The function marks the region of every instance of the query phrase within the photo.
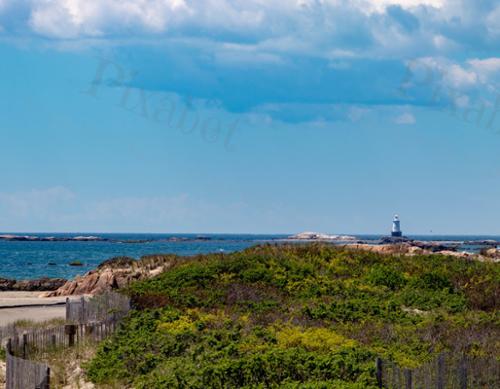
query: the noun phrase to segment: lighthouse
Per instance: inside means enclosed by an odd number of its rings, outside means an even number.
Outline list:
[[[402,235],[402,233],[400,225],[400,220],[398,215],[397,214],[394,216],[392,228],[392,234],[391,232],[392,237],[401,237]]]

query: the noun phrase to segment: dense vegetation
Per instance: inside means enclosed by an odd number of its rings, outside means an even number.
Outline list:
[[[137,308],[113,337],[102,344],[95,357],[87,366],[89,378],[99,384],[131,385],[138,388],[176,387],[183,388],[265,387],[308,388],[374,388],[374,360],[376,356],[392,359],[404,366],[416,366],[432,358],[441,351],[498,357],[500,335],[498,309],[500,302],[500,265],[437,255],[423,256],[382,255],[314,244],[306,246],[260,246],[229,255],[207,255],[188,259],[176,258],[169,270],[155,278],[133,284],[129,291]]]

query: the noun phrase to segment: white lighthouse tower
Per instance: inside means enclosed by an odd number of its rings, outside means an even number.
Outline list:
[[[400,225],[400,220],[398,215],[396,213],[393,220],[392,231],[391,235],[394,237],[401,237],[402,235],[402,233]]]

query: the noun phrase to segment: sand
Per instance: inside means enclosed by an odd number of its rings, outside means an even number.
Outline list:
[[[44,321],[56,318],[65,318],[65,305],[53,305],[65,302],[66,297],[42,298],[37,297],[43,292],[0,292],[0,327],[12,323],[19,320],[23,320]]]

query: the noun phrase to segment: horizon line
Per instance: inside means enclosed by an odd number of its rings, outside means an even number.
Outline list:
[[[128,231],[124,232],[120,231],[105,232],[87,231],[3,231],[5,232],[0,231],[0,235],[14,235],[55,234],[83,234],[88,235],[111,234],[162,235],[245,235],[258,235],[281,236],[287,236],[297,234],[296,232],[279,233],[277,232],[134,232]],[[416,236],[430,236],[443,237],[447,236],[452,237],[500,237],[500,233],[494,234],[496,233],[409,233],[403,236],[409,237]],[[380,237],[390,236],[391,232],[379,233],[336,233],[313,231],[303,231],[298,233],[308,232],[331,235],[344,236],[382,236]]]

